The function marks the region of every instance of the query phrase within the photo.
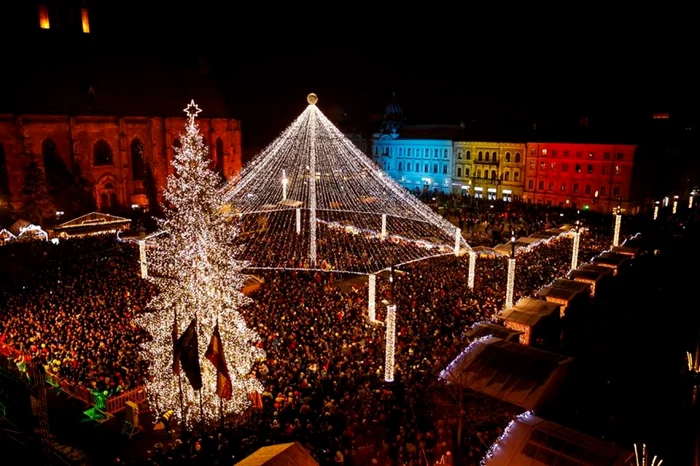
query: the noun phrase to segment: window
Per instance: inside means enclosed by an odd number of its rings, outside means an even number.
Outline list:
[[[462,177],[462,169],[461,167],[457,167],[457,177],[460,178]]]
[[[591,187],[590,185],[586,185],[585,190],[585,194],[590,195],[591,193]]]
[[[615,175],[620,175],[621,173],[621,169],[619,165],[616,165],[615,168]]]
[[[549,181],[551,182],[548,183],[548,190],[550,190],[550,191],[554,190],[554,182]]]
[[[608,167],[604,165],[604,166],[601,167],[602,173],[604,175],[606,175],[608,172]]]
[[[444,174],[448,174],[448,168],[446,164],[443,164],[443,168],[442,173]]]
[[[0,142],[0,195],[5,195],[10,194],[9,187],[9,178],[7,168],[6,154],[5,153],[4,145]]]
[[[399,154],[398,154],[401,158],[403,155],[403,148],[399,148]]]
[[[426,148],[424,154],[425,152],[425,157],[429,157],[430,155],[430,149],[428,148]]]
[[[515,163],[520,163],[521,159],[521,155],[520,153],[516,153],[515,156]]]
[[[49,14],[47,6],[43,4],[38,5],[39,21],[39,25],[41,29],[50,29],[50,25]]]
[[[531,151],[531,155],[533,156],[537,156],[537,151],[536,149],[532,149]]]
[[[460,161],[463,157],[462,150],[458,150],[457,152],[457,156]],[[410,152],[410,149],[409,150]]]
[[[535,162],[534,160],[530,160],[529,167],[532,171],[533,170],[535,169]]]
[[[145,165],[143,155],[143,145],[141,141],[137,138],[132,140],[130,147],[131,157],[132,174],[133,180],[144,180],[145,176]]]
[[[434,156],[435,158],[439,157],[439,149],[434,149]]]
[[[551,162],[550,164],[550,168],[552,171],[556,170],[556,164],[555,162]]]
[[[592,164],[588,164],[587,167],[587,172],[588,174],[592,174],[593,172],[593,166]]]
[[[609,152],[604,152],[604,159],[606,159],[606,160],[611,158],[611,153]]]
[[[555,150],[553,150],[551,154],[552,157],[556,157],[557,155],[557,151]]]
[[[575,166],[575,171],[576,173],[580,173],[581,171],[581,164],[579,163],[578,162]]]
[[[444,149],[443,154],[443,158],[448,158],[449,154],[449,153],[448,149]]]
[[[429,166],[430,165],[426,163],[424,166],[424,171],[425,173],[429,173],[430,171]]]
[[[433,173],[438,173],[438,166],[437,164],[433,164]]]
[[[616,155],[617,160],[623,160],[624,156],[624,154],[620,152],[619,151]]]
[[[480,151],[478,153],[478,161],[482,161],[483,159],[483,153],[484,152]]]
[[[96,166],[113,165],[113,158],[112,151],[111,147],[107,141],[100,139],[95,144],[93,148],[93,164]]]
[[[588,154],[589,158],[594,158],[594,152],[589,152]]]
[[[566,190],[566,185],[565,183],[561,183],[560,190],[561,192],[565,192]]]
[[[573,186],[573,193],[578,193],[579,191],[579,187],[578,183],[574,183]]]
[[[397,170],[400,171],[402,171],[402,162],[400,161],[399,160]]]
[[[577,158],[581,158],[582,157],[582,153],[583,152],[579,151],[576,154]]]
[[[485,161],[488,162],[490,161],[490,155],[488,151],[485,154]]]
[[[504,181],[509,181],[510,177],[510,174],[507,170],[504,174]]]
[[[547,154],[547,150],[548,149],[544,148],[541,150],[541,154],[544,156],[548,155]]]
[[[605,186],[602,186],[600,189],[600,194],[601,196],[605,196],[606,194],[606,190]]]
[[[412,163],[408,162],[406,164],[406,171],[410,172],[411,170],[411,164]]]
[[[221,138],[217,138],[215,145],[216,162],[215,163],[215,172],[221,175],[225,174],[224,173],[224,163],[225,157],[224,148],[224,144]]]
[[[569,152],[570,151],[567,150],[563,151],[563,155],[564,157],[568,157],[569,156]]]
[[[476,175],[477,178],[481,178],[481,170],[479,170],[481,169],[477,170]]]
[[[498,156],[497,152],[493,152],[492,155],[492,160],[495,162],[497,162],[497,154]]]
[[[82,8],[81,11],[81,16],[82,32],[85,33],[90,33],[90,26],[89,22],[88,9],[86,8]]]
[[[619,187],[615,186],[614,188],[613,186],[613,197],[619,197],[620,195]]]
[[[567,172],[568,170],[568,165],[567,163],[563,163],[562,166],[562,172]]]
[[[516,182],[518,182],[519,181],[520,173],[517,169],[516,171],[514,171],[513,181]]]
[[[471,153],[468,149],[468,151],[466,151],[466,158],[467,160],[471,160]]]
[[[465,170],[465,177],[469,177],[470,175],[470,170],[471,169],[467,168]]]
[[[507,152],[505,155],[505,160],[506,162],[510,162],[511,160],[511,156],[510,152]]]
[[[492,180],[496,180],[497,178],[497,172],[494,170],[492,170],[491,173],[491,178]]]
[[[540,161],[540,168],[541,170],[545,170],[546,168],[546,162],[542,161],[541,163]]]
[[[534,187],[534,182],[533,180],[529,180],[528,183],[528,189],[532,190]]]
[[[544,181],[540,180],[538,184],[538,189],[540,190],[544,190]]]

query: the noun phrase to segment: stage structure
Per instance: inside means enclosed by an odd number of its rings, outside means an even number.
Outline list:
[[[279,269],[333,271],[360,274],[372,274],[396,266],[437,256],[460,255],[471,250],[458,229],[402,187],[362,152],[333,125],[317,106],[318,96],[310,93],[307,98],[308,106],[294,122],[222,189],[221,196],[227,212],[242,219],[242,228],[239,240],[242,250],[240,259],[248,261],[251,269]]]

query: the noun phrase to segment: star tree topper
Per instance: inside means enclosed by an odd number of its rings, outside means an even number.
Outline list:
[[[194,120],[202,110],[200,109],[193,99],[192,99],[190,103],[188,105],[184,110],[184,111],[187,115],[191,125],[194,121]]]

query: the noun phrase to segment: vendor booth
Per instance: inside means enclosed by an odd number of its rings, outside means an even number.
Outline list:
[[[54,234],[61,238],[79,237],[83,236],[99,234],[114,234],[119,231],[129,230],[130,226],[131,220],[127,218],[115,216],[98,212],[94,212],[79,217],[61,224],[54,228]]]
[[[7,229],[3,229],[1,230],[0,231],[0,245],[5,244],[3,243],[11,241],[17,238],[16,237],[16,236],[8,230]]]
[[[568,275],[568,279],[587,284],[590,286],[590,296],[595,298],[596,291],[601,289],[599,285],[603,284],[612,277],[612,270],[604,267],[597,267],[601,270],[586,269],[585,264],[575,270],[572,270]]]
[[[532,345],[539,341],[539,346],[555,342],[559,340],[559,305],[541,299],[529,298],[522,298],[512,307],[504,309],[499,316],[504,322],[505,327],[522,333],[519,337],[519,343],[526,345]]]
[[[625,266],[630,262],[631,258],[630,256],[625,254],[617,253],[610,251],[606,251],[595,257],[591,261],[593,264],[598,265],[605,267],[611,268],[613,271],[613,275],[616,276],[619,272],[621,268]]]
[[[465,336],[471,341],[488,336],[493,336],[507,341],[518,342],[520,336],[523,332],[500,325],[487,322],[477,322],[466,332]]]
[[[640,253],[640,249],[638,248],[625,245],[620,246],[614,246],[611,251],[614,253],[626,255],[632,258],[636,258]]]
[[[48,241],[48,235],[40,226],[33,224],[28,221],[23,219],[19,219],[9,228],[9,232],[15,236],[17,240],[37,240]]]
[[[590,293],[590,285],[588,284],[566,279],[556,279],[551,285],[543,287],[539,290],[538,295],[551,303],[560,305],[560,317],[563,319],[568,310],[575,308],[580,304],[587,304]]]

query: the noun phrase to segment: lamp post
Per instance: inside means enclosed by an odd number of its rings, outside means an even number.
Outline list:
[[[621,224],[622,215],[621,214],[621,206],[619,203],[616,210],[613,237],[613,247],[619,246],[619,240]]]
[[[580,237],[580,221],[576,220],[575,227],[573,231],[573,242],[572,251],[571,266],[571,270],[575,270],[578,265],[578,260]]]
[[[512,232],[511,241],[511,253],[508,262],[507,283],[505,304],[506,308],[512,307],[513,305],[514,284],[515,266],[515,242],[516,240],[514,232]]]

